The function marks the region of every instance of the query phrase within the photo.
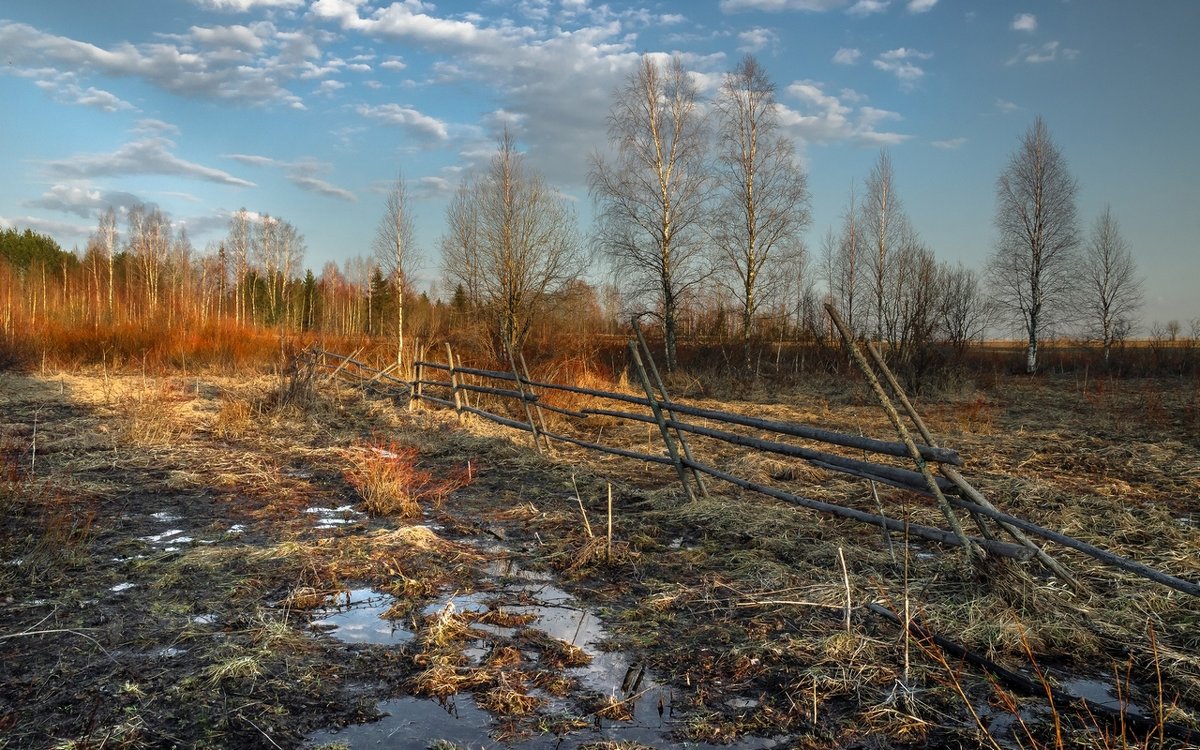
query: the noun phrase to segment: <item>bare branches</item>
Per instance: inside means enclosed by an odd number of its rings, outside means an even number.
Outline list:
[[[1026,133],[997,182],[997,206],[995,223],[999,233],[996,248],[988,263],[988,278],[998,310],[1011,322],[1022,326],[1028,336],[1026,372],[1036,372],[1039,339],[1055,324],[1069,319],[1073,311],[1070,303],[1076,280],[1078,234],[1075,198],[1078,186],[1040,116]]]
[[[399,171],[385,199],[384,213],[380,220],[373,243],[373,249],[381,268],[391,280],[395,287],[397,316],[397,364],[403,364],[404,336],[404,297],[408,274],[415,260],[414,230],[406,186],[402,175]]]
[[[617,153],[611,162],[593,153],[589,181],[591,195],[598,205],[597,242],[611,259],[635,296],[650,296],[659,304],[664,324],[668,371],[675,368],[676,313],[681,296],[707,276],[701,255],[710,177],[706,166],[707,128],[697,88],[678,57],[662,66],[646,55],[615,97],[608,123],[609,138]]]
[[[716,179],[722,193],[714,218],[712,234],[726,283],[741,307],[741,327],[746,369],[750,370],[750,340],[753,321],[761,305],[788,283],[788,263],[805,252],[801,237],[809,222],[809,197],[805,172],[795,161],[794,144],[780,133],[773,84],[755,58],[747,55],[725,78],[716,102],[718,153]]]
[[[470,298],[490,311],[506,344],[518,351],[533,321],[544,308],[550,296],[579,275],[583,265],[573,214],[564,198],[546,185],[541,175],[527,168],[512,136],[506,131],[501,137],[487,173],[474,185],[464,185],[448,208],[447,219],[451,231],[443,239],[443,261],[449,277],[464,285]]]
[[[1134,324],[1134,317],[1142,305],[1142,284],[1136,273],[1136,266],[1129,248],[1121,234],[1117,220],[1113,216],[1108,205],[1096,220],[1088,243],[1085,248],[1082,265],[1083,272],[1082,307],[1086,315],[1089,332],[1102,341],[1104,362],[1108,363],[1113,345],[1127,337]]]

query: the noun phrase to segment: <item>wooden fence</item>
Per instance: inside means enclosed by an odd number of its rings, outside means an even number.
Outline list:
[[[358,352],[347,356],[314,349],[301,354],[313,365],[362,388],[406,401],[411,410],[422,403],[451,409],[531,434],[538,452],[553,452],[556,443],[672,468],[687,499],[709,495],[706,477],[811,510],[880,527],[886,535],[897,532],[965,549],[970,558],[996,555],[1023,560],[1034,558],[1073,588],[1078,585],[1068,569],[1029,537],[1033,535],[1081,552],[1101,562],[1198,597],[1200,586],[1000,510],[956,470],[965,463],[956,451],[938,446],[873,344],[856,342],[833,310],[828,311],[842,334],[848,351],[890,419],[900,440],[890,441],[686,404],[670,398],[635,320],[635,338],[628,343],[630,369],[643,393],[634,394],[531,379],[523,357],[509,353],[510,372],[462,366],[447,343],[444,362],[424,357],[412,363],[412,380],[395,377],[396,365],[377,370],[356,359]],[[687,436],[696,436],[804,462],[818,468],[871,482],[877,513],[811,498],[751,480],[704,462],[693,450]],[[657,426],[664,450],[658,454],[581,438],[587,421],[599,418]],[[874,491],[876,483],[896,487],[933,500],[946,520],[946,528],[911,523],[887,515]],[[588,405],[571,409],[548,402],[552,393],[568,394]],[[967,535],[956,511],[966,511],[979,533]],[[548,429],[546,412],[564,417],[568,428]],[[490,404],[515,403],[517,413],[501,414]],[[902,460],[912,467],[866,458],[867,454]],[[770,439],[737,432],[738,427],[774,435]],[[915,440],[900,412],[920,435]],[[1011,542],[997,538],[997,529],[1011,537]],[[850,449],[864,458],[844,455]],[[823,446],[796,444],[795,439]],[[704,420],[702,425],[684,418]]]

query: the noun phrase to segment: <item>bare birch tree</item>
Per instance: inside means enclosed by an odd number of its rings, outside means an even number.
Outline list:
[[[719,255],[719,262],[730,289],[741,308],[741,333],[746,371],[751,370],[751,341],[753,321],[761,305],[787,285],[789,261],[804,252],[801,237],[810,220],[806,174],[796,161],[794,143],[780,133],[774,85],[754,56],[747,55],[725,77],[716,101],[718,154],[717,181],[721,189],[721,200],[713,216],[713,236]]]
[[[960,263],[955,266],[943,265],[939,275],[937,309],[938,326],[941,337],[954,347],[960,358],[970,342],[981,339],[988,322],[988,309],[980,289],[978,274]]]
[[[823,241],[823,251],[826,281],[831,301],[853,332],[862,328],[861,300],[860,289],[862,285],[864,244],[855,189],[851,186],[847,207],[843,214],[841,231],[837,235],[830,227]]]
[[[634,296],[649,296],[657,301],[664,328],[667,370],[676,369],[677,318],[682,297],[707,276],[703,261],[703,231],[710,178],[706,165],[708,133],[697,87],[678,57],[662,65],[645,55],[616,95],[608,120],[608,136],[616,154],[609,160],[594,152],[590,159],[589,188],[597,207],[597,244],[612,260],[616,270]]]
[[[112,320],[115,312],[114,303],[114,276],[115,258],[118,236],[116,213],[111,205],[100,216],[97,232],[95,236],[97,245],[103,253],[107,268],[107,302],[108,320]]]
[[[997,204],[995,221],[999,236],[987,268],[989,285],[998,310],[1011,323],[1022,327],[1027,337],[1025,372],[1036,373],[1039,342],[1047,330],[1071,317],[1074,290],[1078,277],[1077,248],[1079,244],[1075,196],[1079,187],[1067,168],[1064,157],[1052,140],[1045,122],[1039,116],[1026,133],[997,181]]]
[[[397,366],[403,366],[404,334],[404,296],[409,272],[415,260],[414,228],[403,175],[398,173],[387,195],[384,212],[377,229],[373,247],[381,268],[395,286],[397,317]]]
[[[480,279],[479,210],[473,186],[464,178],[447,207],[446,219],[447,229],[441,240],[441,251],[443,274],[451,287],[462,287],[465,305],[469,309],[477,309],[482,299]]]
[[[910,235],[909,223],[903,211],[893,185],[894,172],[889,153],[882,149],[866,183],[866,194],[860,207],[863,238],[868,250],[865,258],[870,290],[870,315],[874,338],[894,346],[898,346],[900,335],[900,319],[897,294],[901,286],[892,277],[897,273],[896,256]]]
[[[1136,266],[1129,248],[1121,234],[1118,222],[1106,204],[1104,211],[1095,221],[1089,241],[1086,245],[1082,264],[1084,283],[1082,291],[1083,306],[1091,333],[1099,337],[1102,343],[1104,362],[1109,362],[1112,346],[1127,336],[1133,326],[1135,317],[1142,304],[1142,284],[1136,273]]]
[[[481,302],[491,313],[505,345],[519,351],[535,319],[545,308],[551,296],[580,274],[584,267],[573,214],[566,199],[547,186],[541,176],[526,165],[511,133],[504,132],[486,173],[464,197],[464,202],[452,202],[449,208],[452,240],[442,248],[463,252],[475,271],[468,271],[468,278],[477,281]]]
[[[231,216],[226,246],[232,258],[232,267],[234,292],[235,322],[240,324],[246,320],[245,303],[247,274],[253,241],[253,228],[251,215],[245,208],[241,208]]]

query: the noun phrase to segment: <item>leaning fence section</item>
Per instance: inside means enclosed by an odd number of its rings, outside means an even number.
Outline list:
[[[424,357],[411,363],[410,380],[397,377],[397,365],[374,369],[358,359],[359,351],[347,356],[313,349],[301,355],[332,378],[401,400],[412,410],[423,404],[449,409],[530,434],[538,452],[553,452],[556,444],[661,466],[673,473],[687,499],[710,494],[706,478],[822,513],[875,526],[886,536],[894,532],[964,549],[970,558],[993,555],[1023,560],[1034,559],[1073,588],[1078,585],[1068,569],[1030,536],[1063,545],[1111,566],[1198,597],[1200,586],[999,510],[957,470],[965,463],[958,452],[937,444],[877,350],[866,342],[867,354],[831,310],[851,357],[868,381],[901,439],[892,441],[684,403],[670,397],[635,320],[636,338],[629,341],[629,368],[641,392],[629,393],[533,379],[520,353],[506,352],[510,371],[465,367],[447,344],[444,362]],[[689,438],[745,448],[760,453],[804,462],[817,469],[869,482],[876,500],[874,512],[814,498],[747,478],[703,460]],[[942,512],[946,528],[916,523],[888,515],[874,490],[877,485],[895,487],[928,500]],[[660,450],[603,442],[605,425],[642,425],[651,433],[658,432]],[[964,511],[977,532],[968,534],[957,514]],[[557,415],[551,429],[545,414]]]

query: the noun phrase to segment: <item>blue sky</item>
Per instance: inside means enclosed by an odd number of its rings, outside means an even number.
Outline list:
[[[412,193],[426,282],[439,276],[436,250],[447,192],[488,157],[498,128],[508,124],[533,164],[575,201],[582,231],[592,219],[585,183],[587,153],[603,144],[610,97],[642,53],[680,53],[710,94],[743,52],[754,52],[776,82],[783,120],[809,173],[814,218],[807,239],[814,251],[826,228],[837,223],[852,182],[861,184],[882,146],[891,151],[899,194],[923,239],[941,258],[981,268],[993,241],[994,181],[1034,116],[1043,115],[1080,184],[1079,208],[1085,229],[1109,202],[1146,278],[1146,322],[1199,317],[1200,154],[1195,141],[1200,112],[1199,1],[735,0],[601,3],[596,0],[441,2],[366,0],[6,0],[0,7],[0,226],[30,227],[81,248],[104,205],[156,204],[187,225],[198,250],[224,236],[229,214],[242,207],[287,218],[307,237],[309,268],[368,252],[387,184],[402,169]]]

